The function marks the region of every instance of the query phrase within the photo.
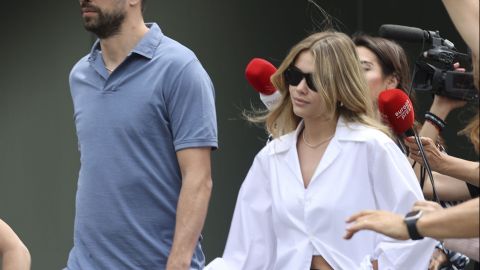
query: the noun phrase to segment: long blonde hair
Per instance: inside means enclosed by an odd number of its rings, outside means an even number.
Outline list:
[[[284,72],[288,67],[294,63],[299,54],[305,51],[311,51],[315,60],[315,69],[313,73],[313,79],[315,86],[325,103],[326,111],[335,112],[336,116],[342,115],[347,122],[357,122],[378,129],[391,137],[389,129],[377,120],[376,114],[366,81],[352,40],[342,32],[326,31],[310,35],[293,47],[271,79],[272,83],[282,94],[282,99],[272,110],[265,115],[249,119],[253,122],[265,122],[266,130],[276,138],[295,130],[302,118],[294,114],[288,86],[285,81]]]

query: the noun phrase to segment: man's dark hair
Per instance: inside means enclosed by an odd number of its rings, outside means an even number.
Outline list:
[[[142,12],[144,12],[146,7],[146,0],[142,0],[141,3],[141,8]]]

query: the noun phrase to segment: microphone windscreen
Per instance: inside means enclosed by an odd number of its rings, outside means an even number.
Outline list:
[[[263,59],[259,58],[253,58],[249,63],[246,68],[245,73],[246,79],[255,90],[260,93],[266,95],[273,95],[276,91],[275,87],[271,84],[270,77],[276,72],[277,68],[274,65],[267,61]]]
[[[382,37],[391,39],[400,40],[411,42],[422,42],[426,38],[424,30],[418,28],[399,25],[386,24],[379,27],[379,35]]]
[[[394,132],[398,135],[404,134],[407,131],[413,128],[415,116],[414,115],[414,111],[412,103],[408,96],[404,91],[397,89],[390,89],[381,92],[378,98],[378,107],[380,112],[384,118],[392,128]]]

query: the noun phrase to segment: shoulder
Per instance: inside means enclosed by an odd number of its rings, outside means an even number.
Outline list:
[[[202,65],[193,51],[176,41],[166,36],[165,35],[156,50],[150,64],[152,65],[153,69],[159,73],[163,74],[163,78],[169,78],[164,83],[169,86],[168,88],[185,83],[190,84],[205,82],[210,83],[210,78],[207,72]]]
[[[264,146],[256,155],[252,163],[252,168],[255,168],[255,170],[268,171],[271,166],[272,162],[277,161],[276,155],[280,155],[285,152],[287,152],[293,145],[294,147],[293,139],[295,136],[295,131],[290,133],[282,136],[271,141]]]
[[[296,139],[295,137],[297,133],[296,131],[292,131],[292,132],[286,134],[281,136],[281,137],[276,138],[267,144],[259,153],[259,155],[264,156],[268,156],[276,154],[279,154],[288,150],[295,145]]]
[[[85,72],[88,70],[89,64],[90,54],[87,54],[75,63],[71,70],[69,75],[70,81],[75,78],[80,78],[83,76],[85,76]]]
[[[337,126],[337,135],[339,141],[352,141],[368,143],[379,144],[383,144],[393,142],[389,136],[383,132],[373,127],[358,123],[345,123]]]
[[[194,62],[198,62],[198,59],[194,52],[185,46],[178,42],[166,36],[164,36],[161,41],[156,50],[154,56],[152,60],[158,62],[159,64],[173,68],[177,70],[181,70],[191,63]]]
[[[348,144],[346,143],[352,142],[359,146],[362,146],[367,152],[375,154],[388,153],[396,155],[404,155],[399,146],[395,143],[393,139],[383,132],[373,127],[358,123],[349,123],[342,126],[338,125],[337,130],[338,135],[337,139],[339,143]]]

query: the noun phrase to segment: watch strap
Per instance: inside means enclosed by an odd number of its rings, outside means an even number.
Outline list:
[[[424,238],[418,231],[417,228],[416,224],[418,220],[419,217],[415,218],[408,218],[404,220],[406,224],[409,235],[412,240],[420,240]]]

